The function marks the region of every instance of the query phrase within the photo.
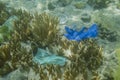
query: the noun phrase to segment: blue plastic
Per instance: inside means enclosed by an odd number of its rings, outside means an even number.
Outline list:
[[[82,40],[90,38],[94,38],[97,37],[98,33],[98,26],[95,24],[93,24],[90,28],[86,29],[88,28],[84,27],[79,31],[71,29],[67,26],[65,26],[65,29],[67,33],[63,35],[69,40],[82,41]]]

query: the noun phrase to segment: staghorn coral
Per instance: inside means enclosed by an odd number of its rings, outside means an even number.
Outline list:
[[[14,35],[12,36],[16,36],[18,40],[19,39],[21,41],[26,41],[30,39],[30,37],[33,38],[31,37],[32,35],[30,28],[31,30],[31,22],[33,17],[30,13],[26,11],[19,10],[14,13],[18,18],[19,19],[15,21],[14,26]]]
[[[21,68],[21,67],[25,69],[25,70],[32,65],[31,61],[32,63],[32,54],[31,53],[33,52],[29,51],[28,53],[27,49],[21,46],[20,42],[14,43],[16,42],[10,42],[10,43],[2,45],[0,48],[0,53],[1,51],[0,57],[1,55],[0,60],[2,63],[0,67],[0,75],[2,76],[9,73],[10,72],[15,70]]]
[[[85,61],[85,63],[90,70],[95,69],[96,69],[101,65],[102,61],[102,48],[97,45],[94,41],[90,40],[84,41],[79,43],[74,41],[71,42],[66,40],[64,42],[64,39],[62,44],[61,42],[61,47],[62,45],[61,49],[64,55],[65,56],[73,60],[77,58],[81,59],[81,60]]]
[[[40,14],[36,13],[34,16],[34,19],[32,24],[33,28],[32,30],[33,34],[33,41],[37,43],[40,47],[49,47],[51,45],[58,43],[59,39],[59,32],[58,25],[59,21],[57,17],[49,15],[45,13]]]
[[[6,4],[0,1],[0,25],[1,25],[8,19],[9,15],[7,10],[6,9]]]
[[[11,32],[7,29],[9,28],[5,26],[0,26],[0,43],[7,41],[10,39]]]
[[[16,10],[10,7],[7,7],[7,4],[1,1],[0,2],[0,25],[2,25],[12,14],[13,16],[13,14]]]
[[[58,47],[57,47],[58,49],[53,48],[55,47],[51,48],[48,48],[52,51],[50,52],[57,53],[58,53],[58,55],[64,56],[68,58],[70,60],[70,64],[65,66],[65,72],[63,74],[65,75],[64,79],[65,77],[65,80],[69,79],[70,80],[76,79],[80,74],[82,75],[82,79],[79,80],[86,79],[84,80],[93,79],[91,78],[95,79],[96,77],[100,77],[99,76],[96,70],[101,66],[103,62],[102,49],[102,48],[98,46],[95,42],[96,41],[90,40],[86,40],[79,43],[80,42],[70,41],[64,39],[62,40],[61,41]],[[89,75],[90,73],[93,76],[95,77],[90,77]]]

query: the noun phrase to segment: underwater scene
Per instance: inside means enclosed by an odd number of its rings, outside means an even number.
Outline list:
[[[120,80],[120,0],[0,0],[0,80]]]

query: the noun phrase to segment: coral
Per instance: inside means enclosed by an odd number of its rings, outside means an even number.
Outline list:
[[[51,45],[55,44],[59,42],[59,30],[58,25],[59,21],[57,17],[49,15],[45,13],[39,14],[37,13],[33,16],[35,16],[33,22],[32,26],[33,26],[32,30],[33,34],[33,41],[37,43],[40,47],[49,47]]]
[[[7,10],[6,9],[6,4],[0,1],[0,25],[1,25],[8,19],[9,15]]]
[[[11,33],[8,29],[8,27],[4,26],[0,26],[0,43],[7,41],[10,39],[10,34],[11,36],[10,32]]]
[[[91,79],[96,80],[94,79],[99,79],[100,75],[99,75],[97,70],[103,65],[103,58],[104,58],[102,53],[103,51],[101,47],[93,40],[91,39],[87,39],[83,41],[79,42],[74,41],[70,41],[66,39],[62,36],[60,36],[59,31],[58,25],[59,21],[58,17],[45,13],[39,14],[38,13],[32,14],[26,11],[19,10],[13,12],[12,15],[15,15],[18,19],[14,21],[13,32],[10,36],[12,37],[7,42],[3,42],[0,47],[0,76],[4,76],[9,73],[13,71],[19,70],[23,73],[28,75],[22,77],[35,80],[37,79],[48,80],[59,80],[57,79],[64,80],[87,80]],[[63,65],[62,66],[50,64],[42,65],[36,63],[32,60],[35,58],[35,54],[37,54],[37,49],[39,49],[39,48],[45,51],[48,49],[50,51],[51,55],[55,55],[65,57],[68,61]],[[96,31],[96,25],[91,26],[87,31],[94,30]],[[1,33],[5,31],[1,29]],[[80,31],[84,33],[84,29]],[[33,76],[29,75],[33,73]],[[91,29],[94,28],[95,26],[95,29]],[[90,35],[91,36],[94,34]]]
[[[64,43],[63,46],[62,44],[63,50],[62,48],[64,55],[67,55],[65,56],[69,58],[70,56],[72,60],[73,59],[75,58],[84,59],[81,61],[85,61],[85,63],[88,67],[90,70],[98,68],[96,67],[101,65],[102,57],[102,51],[101,47],[98,46],[95,42],[90,40],[84,41],[79,43],[74,41],[70,42],[71,41],[64,41],[63,39]],[[67,51],[68,49],[70,53],[71,52],[69,56],[69,53]],[[70,44],[67,46],[65,45]],[[100,58],[97,58],[98,57]],[[94,62],[95,61],[97,62]],[[97,64],[94,64],[95,63]]]
[[[82,78],[86,80],[91,79],[92,77],[87,75],[91,74],[93,76],[98,68],[102,65],[103,61],[102,50],[102,48],[98,46],[95,42],[96,41],[91,40],[81,41],[80,43],[75,41],[71,41],[65,40],[64,39],[60,42],[59,46],[55,46],[59,49],[56,50],[56,52],[54,46],[51,50],[51,52],[55,52],[59,55],[62,56],[66,57],[69,61],[70,59],[70,64],[68,61],[67,64],[63,67],[65,68],[64,70],[63,77],[65,80],[69,79],[70,80],[76,79],[80,74]],[[78,78],[81,80],[83,79]]]
[[[2,76],[9,73],[10,72],[15,70],[16,69],[20,68],[22,65],[22,68],[26,69],[27,68],[29,67],[27,66],[31,67],[28,65],[32,65],[31,61],[32,63],[32,54],[31,53],[33,52],[29,51],[28,53],[27,49],[21,46],[20,42],[16,42],[18,43],[11,41],[10,43],[2,45],[0,48],[0,52],[1,52],[0,56],[0,60],[2,64],[1,63],[0,70],[0,75]]]
[[[14,15],[16,15],[18,18],[19,19],[14,22],[14,28],[13,26],[14,32],[13,36],[14,36],[18,37],[15,39],[19,39],[21,41],[26,41],[30,39],[30,37],[32,37],[31,29],[32,27],[31,23],[32,21],[33,16],[28,12],[27,11],[19,10],[15,12]]]
[[[8,44],[4,44],[6,45],[0,47],[0,61],[1,65],[0,63],[0,68],[4,65],[6,61],[10,59],[11,56],[10,56]]]

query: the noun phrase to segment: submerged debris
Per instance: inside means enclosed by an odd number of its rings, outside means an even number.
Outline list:
[[[64,35],[67,39],[72,40],[81,41],[85,39],[92,38],[93,38],[97,37],[98,33],[97,25],[95,24],[93,24],[90,28],[86,29],[88,28],[84,27],[79,31],[70,29],[66,26],[65,29],[67,33],[67,34]]]

